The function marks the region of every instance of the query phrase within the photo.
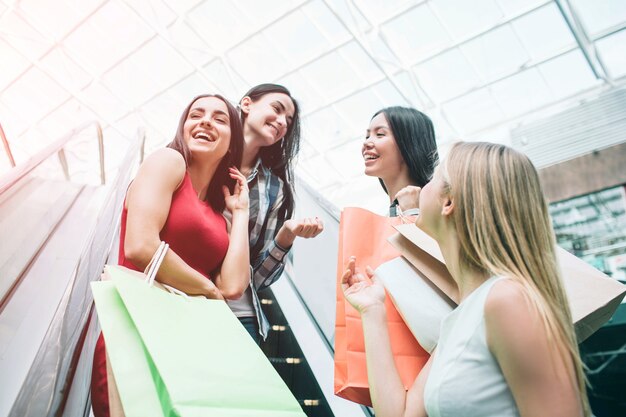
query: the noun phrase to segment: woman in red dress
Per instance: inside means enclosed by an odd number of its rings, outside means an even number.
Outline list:
[[[166,147],[151,154],[142,164],[126,195],[121,225],[119,264],[142,272],[163,240],[170,245],[156,277],[159,282],[169,285],[191,295],[202,295],[212,299],[232,299],[241,297],[250,280],[248,237],[248,189],[246,180],[236,167],[241,163],[243,144],[242,128],[237,110],[220,95],[204,95],[194,99],[183,112],[174,140]],[[109,408],[104,337],[100,334],[94,354],[91,388],[94,417],[109,417]],[[224,209],[231,211],[232,219],[229,225],[221,214]]]

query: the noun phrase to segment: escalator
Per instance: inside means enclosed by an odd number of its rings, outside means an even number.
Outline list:
[[[93,121],[74,130],[22,164],[14,167],[0,179],[0,292],[0,416],[88,416],[90,412],[88,383],[91,371],[91,360],[97,329],[89,283],[98,278],[115,240],[124,191],[137,157],[142,139],[133,142],[113,181],[106,183],[104,173],[104,156],[101,127]],[[67,166],[68,151],[77,146],[97,146],[100,155],[97,160],[84,160],[85,164],[91,167],[99,181],[90,181],[84,171]],[[78,132],[96,126],[98,142],[80,143]]]

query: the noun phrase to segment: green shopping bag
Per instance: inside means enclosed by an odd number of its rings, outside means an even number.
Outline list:
[[[123,370],[119,357],[128,354],[127,346],[110,341],[123,339],[118,333],[123,333],[130,338],[129,327],[134,327],[136,334],[134,338],[140,342],[143,350],[143,376],[136,379],[150,388],[142,387],[155,410],[159,404],[162,415],[174,415],[183,417],[218,416],[230,417],[265,416],[305,417],[302,409],[267,359],[223,301],[184,297],[168,293],[142,282],[123,268],[107,266],[111,282],[92,283],[95,298],[107,291],[106,284],[112,284],[121,301],[117,305],[95,301],[99,317],[104,323],[103,316],[121,316],[109,309],[125,310],[132,326],[115,325],[102,327],[110,360],[126,415],[154,415],[143,409],[140,414],[130,414],[136,407],[126,402],[138,397],[136,387],[122,380]],[[148,372],[151,385],[144,381]],[[105,290],[95,289],[103,285]],[[155,395],[159,400],[158,404],[154,401]]]
[[[113,282],[92,282],[92,290],[102,330],[106,336],[107,350],[107,358],[115,375],[115,379],[126,416],[164,416],[169,415],[163,408],[171,410],[171,404],[167,403],[167,396],[157,372],[121,299]],[[161,397],[167,404],[161,404]],[[157,388],[158,384],[161,392]]]

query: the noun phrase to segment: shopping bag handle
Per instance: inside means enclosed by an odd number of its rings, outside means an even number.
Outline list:
[[[163,241],[162,240],[160,244],[155,252],[151,260],[147,266],[144,272],[146,276],[145,281],[150,286],[154,286],[156,276],[160,267],[169,248],[169,244]],[[163,283],[158,283],[162,286],[168,291],[173,294],[180,295],[184,297],[184,298],[188,298],[188,295],[182,291]]]
[[[419,208],[416,208],[408,210],[406,214],[401,208],[399,204],[396,207],[396,211],[398,216],[401,220],[402,224],[405,224],[414,223],[413,219],[409,218],[409,216],[414,216],[419,215]]]
[[[146,277],[145,281],[151,286],[153,286],[157,274],[160,267],[162,263],[169,246],[165,241],[161,241],[159,246],[155,252],[151,260],[146,267],[144,271]]]

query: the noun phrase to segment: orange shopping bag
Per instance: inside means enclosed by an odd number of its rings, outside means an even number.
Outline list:
[[[350,256],[357,256],[357,266],[363,273],[366,265],[376,268],[383,263],[402,255],[386,240],[396,232],[393,226],[401,223],[401,219],[384,217],[363,209],[355,208],[347,208],[342,211],[339,233],[339,247],[337,273],[337,303],[335,329],[335,365],[334,390],[336,395],[364,405],[371,406],[371,401],[367,377],[363,330],[359,314],[344,298],[341,287],[341,278]],[[408,390],[429,358],[429,354],[420,346],[394,306],[388,295],[385,300],[387,319],[393,356],[404,387]]]

